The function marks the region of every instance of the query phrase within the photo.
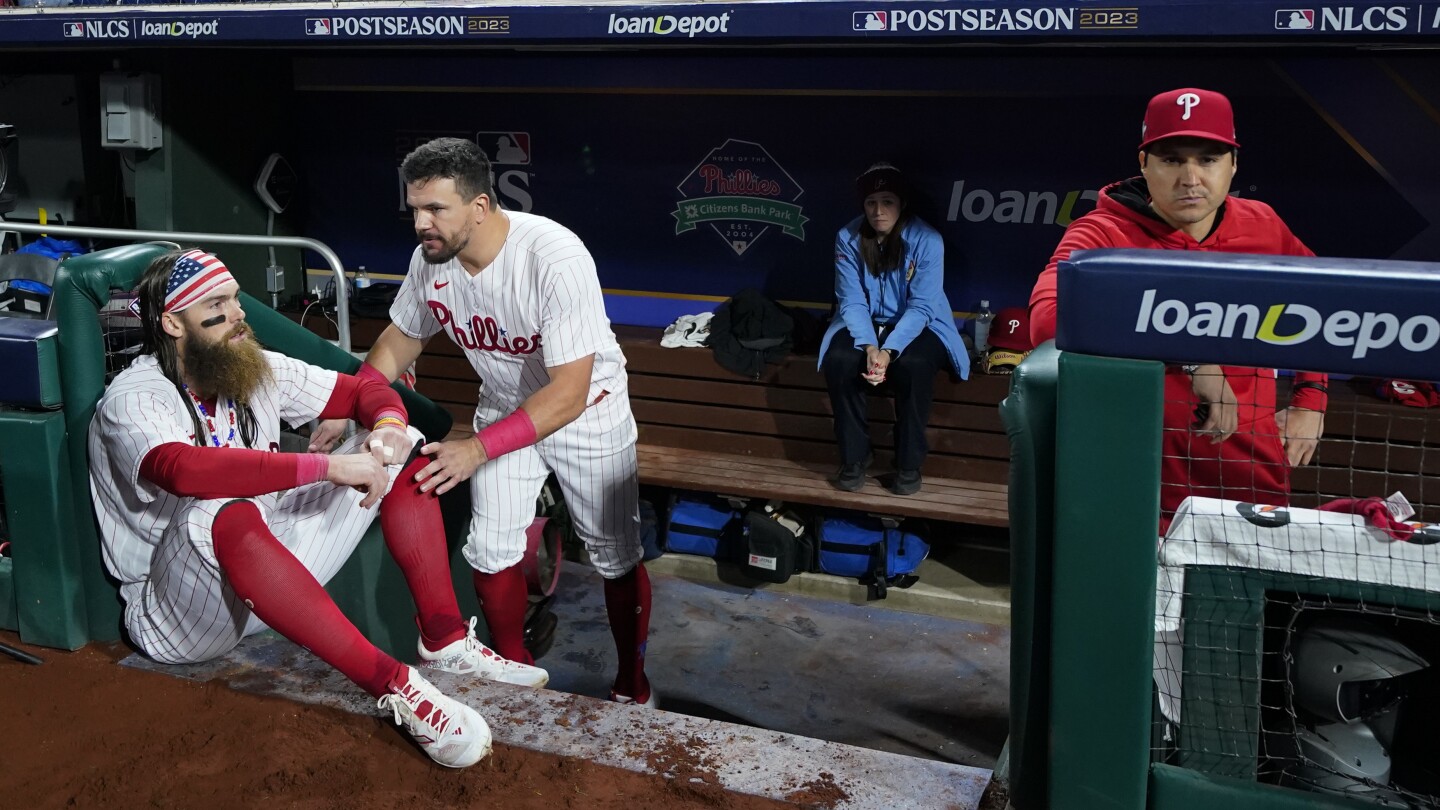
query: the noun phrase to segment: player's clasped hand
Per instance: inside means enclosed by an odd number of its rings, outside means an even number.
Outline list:
[[[472,435],[462,438],[426,444],[421,449],[422,454],[433,457],[433,461],[415,475],[415,481],[421,483],[420,491],[425,492],[435,490],[436,494],[444,494],[460,483],[469,479],[487,459],[484,449]]]
[[[328,462],[326,480],[333,484],[352,487],[366,494],[360,503],[360,508],[368,508],[376,503],[385,493],[388,482],[388,476],[383,465],[368,453],[353,453],[331,456]]]
[[[408,460],[415,442],[405,431],[395,427],[386,426],[373,431],[366,440],[366,446],[372,456],[383,465],[402,464]]]

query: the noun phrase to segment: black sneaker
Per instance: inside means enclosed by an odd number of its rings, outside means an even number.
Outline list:
[[[896,472],[889,490],[896,495],[911,495],[916,493],[921,489],[922,479],[920,471],[901,471]]]
[[[842,466],[833,482],[834,486],[842,491],[853,492],[859,491],[864,487],[866,475],[866,465],[862,463],[853,463]]]
[[[534,660],[538,660],[550,650],[554,642],[559,619],[551,610],[553,596],[533,600],[527,608],[524,624],[522,644]]]

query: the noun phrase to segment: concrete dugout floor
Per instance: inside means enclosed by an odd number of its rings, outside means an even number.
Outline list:
[[[668,555],[650,563],[653,602],[647,671],[664,710],[944,762],[992,770],[1008,732],[1009,626],[895,610],[890,604],[951,615],[971,613],[1008,620],[1008,592],[972,579],[942,558],[929,560],[915,591],[893,591],[887,600],[861,604],[864,588],[849,580],[810,574],[763,590],[724,581],[741,579],[733,571],[704,558]],[[597,697],[607,696],[615,670],[615,653],[604,609],[600,576],[584,564],[565,562],[555,609],[561,620],[553,649],[538,663],[549,670],[553,690]],[[982,570],[971,574],[982,580],[994,578]]]

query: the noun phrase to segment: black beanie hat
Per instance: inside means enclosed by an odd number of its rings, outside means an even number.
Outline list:
[[[883,191],[895,193],[903,202],[909,194],[904,177],[898,169],[889,163],[881,162],[871,166],[856,179],[856,192],[861,203],[872,194]]]

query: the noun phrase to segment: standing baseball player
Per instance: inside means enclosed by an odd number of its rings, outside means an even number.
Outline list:
[[[429,460],[413,452],[420,435],[408,426],[400,398],[385,385],[329,371],[260,349],[245,322],[237,284],[220,259],[194,249],[153,261],[139,283],[145,352],[115,379],[98,404],[89,435],[90,477],[108,570],[120,581],[127,634],[145,654],[163,663],[192,663],[217,658],[266,625],[308,649],[370,693],[442,766],[465,767],[481,759],[490,749],[489,727],[473,709],[442,694],[413,668],[379,651],[346,619],[322,588],[351,553],[378,511],[389,550],[403,572],[417,606],[422,667],[541,687],[548,679],[543,670],[505,661],[479,643],[460,615],[450,578],[442,522],[437,500],[412,482]],[[370,426],[335,455],[279,453],[281,423],[345,415]]]
[[[1071,224],[1033,290],[1030,305],[1032,339],[1036,345],[1055,336],[1057,320],[1056,267],[1076,249],[1119,247],[1308,256],[1313,255],[1266,203],[1227,195],[1237,167],[1237,143],[1231,102],[1222,94],[1202,89],[1182,88],[1155,96],[1148,104],[1139,147],[1140,176],[1110,184],[1101,193],[1097,208]],[[1310,462],[1322,434],[1328,376],[1297,371],[1289,408],[1277,410],[1276,373],[1273,369],[1178,365],[1167,368],[1161,478],[1162,532],[1185,496],[1198,495],[1282,506],[1288,500],[1290,468]]]
[[[474,512],[464,555],[474,570],[474,582],[496,650],[510,660],[533,662],[522,641],[528,588],[520,566],[537,496],[550,473],[556,474],[576,529],[604,583],[605,603],[620,662],[611,697],[621,703],[655,704],[643,667],[652,592],[642,558],[635,445],[637,433],[628,398],[624,357],[610,328],[593,259],[576,235],[545,217],[501,210],[496,203],[489,160],[473,142],[443,137],[421,146],[405,158],[401,168],[419,242],[391,312],[392,322],[373,346],[360,373],[391,382],[420,355],[427,341],[440,331],[462,348],[482,382],[472,433],[421,448],[431,462],[416,476],[424,491],[444,492],[469,479]]]

